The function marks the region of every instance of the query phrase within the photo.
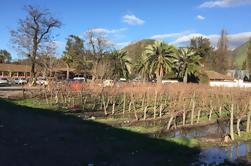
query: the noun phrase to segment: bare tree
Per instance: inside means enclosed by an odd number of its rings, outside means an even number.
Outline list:
[[[40,53],[49,41],[51,41],[51,32],[53,28],[58,28],[61,26],[61,22],[53,17],[51,15],[48,10],[42,10],[38,8],[29,5],[29,6],[25,7],[25,12],[26,10],[27,14],[26,18],[22,19],[20,19],[18,23],[19,25],[17,29],[11,31],[11,37],[14,44],[17,48],[22,54],[27,56],[31,61],[31,75],[33,79],[33,84],[35,83],[36,77],[36,71],[37,57],[42,54]]]
[[[56,48],[56,44],[54,42],[50,42],[50,44],[49,42],[43,51],[44,52],[40,55],[39,55],[37,63],[39,67],[40,69],[41,67],[41,71],[43,74],[43,76],[50,76],[51,78],[53,69],[55,67],[58,60],[57,59],[55,56],[56,52],[55,54]]]
[[[103,58],[109,50],[110,49],[110,45],[108,40],[105,35],[105,34],[99,32],[95,32],[95,31],[91,29],[86,32],[85,40],[87,44],[87,48],[89,51],[89,52],[91,55],[93,63],[92,76],[92,80],[95,81],[99,76],[98,72],[99,68],[100,65],[104,65],[102,64],[101,63]]]

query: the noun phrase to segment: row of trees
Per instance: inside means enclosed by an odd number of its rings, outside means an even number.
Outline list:
[[[110,45],[104,34],[98,33],[91,30],[87,31],[84,39],[74,35],[70,35],[67,41],[66,47],[62,58],[67,64],[68,68],[72,67],[76,69],[81,73],[92,75],[93,80],[98,78],[101,79],[107,78],[114,79],[118,79],[122,77],[126,78],[130,78],[130,72],[134,74],[137,73],[142,80],[152,80],[156,78],[158,83],[162,82],[162,78],[171,73],[173,73],[177,79],[181,79],[185,82],[188,82],[188,78],[198,80],[198,76],[203,74],[202,67],[209,70],[214,70],[223,73],[230,67],[230,57],[226,32],[223,30],[216,50],[212,47],[208,38],[198,37],[191,40],[190,48],[176,48],[173,46],[166,43],[157,41],[147,46],[141,56],[139,61],[135,61],[127,56],[127,52],[115,50],[112,45]]]
[[[67,79],[69,79],[69,68],[74,68],[78,72],[87,76],[91,75],[93,80],[100,79],[108,78],[113,79],[118,79],[122,77],[127,78],[129,77],[129,67],[130,61],[127,59],[126,52],[115,50],[109,43],[107,39],[101,34],[90,30],[86,32],[86,36],[84,40],[79,37],[74,35],[70,35],[67,40],[67,43],[62,58],[67,65],[68,70],[67,73]]]
[[[157,82],[161,82],[164,75],[170,73],[174,73],[178,79],[182,77],[183,82],[187,82],[189,77],[194,81],[198,80],[199,75],[203,75],[203,70],[215,70],[221,73],[225,73],[227,69],[231,68],[231,56],[229,51],[228,42],[227,36],[225,31],[223,30],[216,49],[212,47],[209,39],[201,37],[193,38],[191,41],[190,47],[186,48],[180,48],[178,49],[173,46],[167,44],[162,42],[156,42],[152,45],[147,46],[141,58],[141,64],[136,64],[136,67],[141,74],[144,79],[149,79],[154,74],[157,78]]]

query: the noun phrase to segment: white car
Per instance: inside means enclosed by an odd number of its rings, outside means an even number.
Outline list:
[[[43,85],[47,86],[48,84],[48,80],[45,79],[47,78],[41,78],[41,77],[37,79],[36,84],[39,85]]]
[[[27,79],[25,78],[15,78],[14,82],[17,84],[27,84]]]
[[[73,80],[82,81],[86,81],[86,78],[84,77],[74,77]]]
[[[0,86],[5,86],[9,85],[9,82],[7,78],[0,78]]]

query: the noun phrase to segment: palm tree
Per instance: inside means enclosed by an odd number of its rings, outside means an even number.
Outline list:
[[[129,78],[130,68],[131,63],[128,57],[127,56],[127,52],[125,51],[120,51],[116,50],[114,51],[113,51],[111,55],[112,61],[113,74],[117,76],[118,77],[123,77],[127,79]]]
[[[181,74],[183,78],[183,82],[186,83],[187,83],[188,79],[188,75],[194,74],[195,76],[199,69],[200,65],[201,67],[200,59],[201,61],[201,57],[195,52],[190,48],[180,48],[178,51],[176,65],[178,73],[178,78],[180,75]]]
[[[144,56],[146,57],[144,63],[146,65],[147,71],[148,69],[150,73],[154,73],[156,75],[157,79],[157,83],[162,83],[162,78],[164,74],[170,71],[171,71],[175,57],[175,53],[176,51],[175,47],[168,45],[162,42],[156,41],[155,41],[153,45],[150,45],[146,47],[144,52],[143,55]]]
[[[134,72],[135,70],[138,74],[139,73],[140,76],[144,83],[147,79],[148,81],[150,77],[150,75],[146,62],[145,64],[145,59],[142,59],[145,57],[142,57],[134,66]]]

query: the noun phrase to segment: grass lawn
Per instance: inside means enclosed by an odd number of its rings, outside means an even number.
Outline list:
[[[60,111],[55,111],[55,108],[49,106],[41,101],[38,103],[28,100],[18,101],[11,101],[0,99],[0,165],[15,166],[13,165],[24,166],[32,165],[41,166],[53,166],[57,165],[64,166],[81,166],[90,164],[99,165],[189,165],[196,160],[199,149],[194,146],[190,146],[191,143],[187,144],[182,141],[167,140],[151,138],[143,134],[139,134],[142,129],[127,129],[115,128],[100,122],[94,121],[87,121],[71,115],[66,115]]]

